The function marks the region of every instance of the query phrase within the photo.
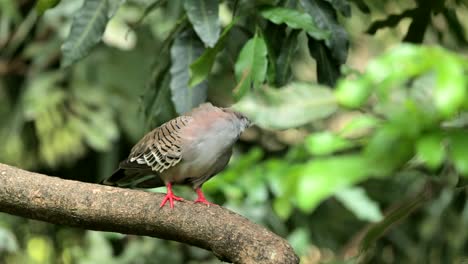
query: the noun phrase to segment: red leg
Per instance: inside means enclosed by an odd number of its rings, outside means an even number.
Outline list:
[[[198,188],[194,191],[196,191],[198,195],[198,198],[193,202],[198,203],[203,203],[209,206],[211,205],[215,205],[215,204],[208,201],[206,199],[201,189],[202,188]]]
[[[172,191],[172,185],[171,183],[167,183],[166,185],[167,189],[167,193],[160,205],[160,208],[162,208],[169,199],[170,208],[173,208],[174,206],[174,200],[179,201],[183,201],[183,198],[177,196],[176,197]]]

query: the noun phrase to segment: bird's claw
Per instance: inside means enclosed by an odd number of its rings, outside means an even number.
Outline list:
[[[195,203],[202,203],[207,205],[208,207],[212,205],[217,205],[208,201],[204,198],[199,198],[201,197],[197,198],[194,202]]]
[[[166,194],[166,195],[162,201],[160,205],[160,209],[161,208],[165,205],[168,200],[171,208],[175,207],[174,206],[174,200],[179,201],[183,201],[184,199],[180,197],[176,196],[171,192],[170,192]]]

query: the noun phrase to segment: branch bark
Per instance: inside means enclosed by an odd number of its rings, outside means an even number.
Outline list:
[[[208,206],[191,202],[178,202],[173,210],[168,207],[159,208],[159,204],[164,195],[153,193],[67,180],[22,170],[8,165],[0,164],[0,211],[19,216],[64,225],[93,230],[117,232],[121,233],[148,236],[177,241],[210,250],[221,260],[236,263],[300,263],[298,258],[289,244],[283,239],[265,228],[254,223],[239,215],[219,206]]]

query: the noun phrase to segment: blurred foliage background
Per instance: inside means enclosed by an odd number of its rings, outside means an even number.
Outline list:
[[[210,199],[267,227],[290,242],[304,263],[465,263],[468,259],[468,180],[468,112],[468,63],[467,58],[468,0],[415,0],[381,1],[359,0],[155,0],[38,0],[0,0],[0,161],[26,169],[81,181],[96,182],[111,174],[133,145],[145,132],[207,100],[222,106],[232,105],[252,118],[256,125],[245,132],[227,169],[203,186]],[[220,263],[210,252],[173,242],[150,238],[76,229],[0,214],[0,263]],[[188,188],[180,187],[176,190],[189,199],[193,194]]]

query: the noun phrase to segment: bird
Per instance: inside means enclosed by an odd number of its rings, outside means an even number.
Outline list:
[[[234,143],[238,140],[242,132],[252,124],[249,118],[243,114],[230,108],[224,108],[215,106],[210,103],[204,103],[188,112],[170,120],[144,135],[131,150],[129,156],[119,164],[118,169],[108,178],[100,183],[119,187],[142,188],[153,188],[166,186],[167,193],[160,204],[160,209],[169,201],[170,208],[174,208],[174,201],[183,201],[183,198],[176,196],[171,189],[173,185],[190,185],[199,197],[193,202],[205,204],[209,206],[213,204],[207,201],[201,189],[202,185],[211,178],[223,170],[227,165],[231,157]]]

